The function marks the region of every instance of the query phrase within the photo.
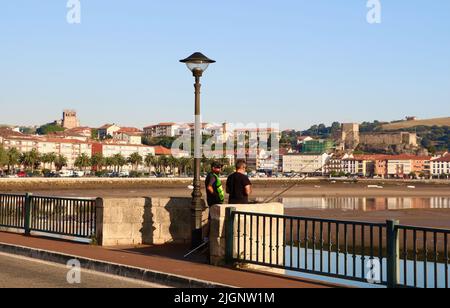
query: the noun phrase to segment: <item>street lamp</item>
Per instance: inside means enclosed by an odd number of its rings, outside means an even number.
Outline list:
[[[200,79],[210,64],[217,62],[210,59],[201,53],[198,52],[193,54],[189,57],[180,61],[181,63],[185,63],[195,78],[195,119],[194,142],[194,189],[192,195],[192,205],[191,209],[192,215],[191,219],[192,237],[192,247],[195,248],[203,243],[202,234],[202,215],[203,211],[202,202],[202,196],[200,182],[200,167],[202,155],[201,147],[202,147],[201,121],[200,102],[200,90],[201,88]]]

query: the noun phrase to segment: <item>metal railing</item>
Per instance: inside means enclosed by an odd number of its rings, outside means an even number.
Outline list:
[[[397,229],[401,260],[399,260],[399,265],[401,270],[401,274],[399,278],[399,285],[403,287],[442,288],[449,288],[449,261],[448,242],[450,230],[399,225]]]
[[[25,195],[0,194],[0,226],[2,227],[22,229],[24,228],[24,211],[26,198]]]
[[[449,230],[428,229],[402,226],[396,221],[389,221],[385,223],[375,223],[322,219],[280,215],[240,212],[228,207],[226,221],[226,259],[229,264],[237,263],[258,265],[284,270],[290,272],[297,272],[367,283],[373,283],[390,287],[427,287],[432,276],[427,276],[428,267],[427,261],[432,260],[435,276],[445,279],[440,284],[435,282],[432,286],[448,287],[448,256],[447,247]],[[420,232],[433,233],[434,248],[431,254],[427,249],[425,261],[419,264],[418,258],[419,253],[412,254],[404,249],[400,255],[400,239],[406,242],[408,238],[400,235],[409,232],[415,233]],[[422,285],[418,283],[418,268],[425,263]],[[444,248],[443,257],[439,258],[437,243],[442,239]],[[413,265],[415,272],[415,283],[408,280]],[[412,266],[407,257],[415,257],[413,261]],[[404,267],[400,267],[401,261]]]
[[[24,230],[25,234],[29,235],[33,231],[41,233],[50,234],[80,238],[90,238],[95,235],[96,227],[96,200],[88,198],[66,198],[54,197],[34,196],[30,194],[22,195],[12,195],[0,194],[0,226],[3,227]]]

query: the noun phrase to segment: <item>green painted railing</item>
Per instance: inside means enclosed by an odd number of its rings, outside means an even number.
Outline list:
[[[31,194],[20,195],[0,194],[0,227],[23,230],[28,235],[34,232],[59,235],[80,238],[90,238],[95,235],[96,227],[96,200],[89,198],[71,198],[57,197],[35,196]]]

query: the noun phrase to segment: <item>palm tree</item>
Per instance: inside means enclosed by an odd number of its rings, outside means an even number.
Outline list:
[[[126,158],[123,155],[119,154],[115,154],[113,157],[113,162],[115,167],[117,167],[116,173],[117,171],[118,173],[121,169],[127,162]]]
[[[106,159],[105,157],[105,161],[104,163],[108,170],[110,170],[111,167],[116,165],[115,164],[113,157],[107,157]]]
[[[7,153],[3,146],[0,146],[0,172],[3,173],[3,169],[6,164],[7,166],[8,160]]]
[[[52,169],[52,166],[55,161],[57,157],[58,156],[54,153],[46,153],[41,155],[41,161],[43,165],[43,168],[46,169],[48,163],[49,165],[50,163],[50,168],[48,169]]]
[[[63,167],[67,166],[68,161],[66,157],[64,155],[58,154],[54,162],[55,166],[57,170],[57,171],[61,171]]]
[[[139,167],[139,165],[141,165],[143,161],[143,157],[138,153],[137,152],[132,154],[131,154],[129,158],[127,159],[128,163],[132,164],[135,171],[137,171]]]
[[[106,165],[106,161],[102,153],[97,153],[93,155],[90,160],[90,165],[95,171],[99,171]]]
[[[158,158],[155,156],[151,154],[148,154],[145,158],[145,164],[149,169],[149,173],[151,173],[152,167],[155,167],[155,171],[156,170],[158,162]]]
[[[85,169],[89,167],[91,162],[90,158],[87,154],[83,153],[80,155],[79,155],[75,161],[74,165],[81,170],[87,171]]]
[[[167,169],[169,165],[169,160],[167,156],[163,155],[164,156],[159,157],[159,161],[158,159],[160,171],[160,173],[162,168],[162,174],[166,174]]]
[[[170,172],[173,174],[175,174],[175,168],[178,167],[179,167],[179,160],[173,156],[169,156],[167,159],[167,163],[170,169]]]
[[[179,159],[179,163],[180,169],[181,174],[186,175],[188,167],[190,164],[190,159],[188,158],[183,157]]]
[[[33,149],[32,151],[24,153],[20,156],[19,161],[24,167],[25,169],[30,168],[31,168],[31,172],[34,172],[35,167],[39,165],[40,164],[39,159],[40,159],[40,155],[36,149]]]
[[[15,148],[11,148],[6,152],[8,169],[8,174],[12,173],[11,172],[11,169],[14,169],[15,166],[19,164],[20,154],[20,152]]]

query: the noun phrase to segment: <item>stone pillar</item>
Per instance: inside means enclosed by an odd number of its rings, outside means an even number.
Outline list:
[[[276,219],[272,218],[272,228],[270,228],[270,218],[266,218],[265,229],[264,228],[264,218],[259,218],[259,224],[257,218],[253,216],[252,223],[249,215],[245,219],[242,215],[239,223],[237,216],[235,222],[233,255],[235,259],[239,255],[240,259],[244,259],[263,262],[265,256],[265,262],[269,262],[272,257],[272,264],[276,264],[278,258],[278,264],[282,265],[284,237],[282,219],[279,220],[278,229]],[[218,205],[211,208],[211,212],[210,253],[210,260],[212,265],[225,265],[226,226],[225,222],[226,208],[233,207],[240,212],[269,214],[280,215],[284,215],[284,206],[280,203],[271,203],[267,204],[237,205]],[[262,267],[258,266],[239,264],[249,268],[258,269]],[[240,227],[240,235],[239,237],[240,247],[238,247],[238,238],[237,231]],[[246,239],[246,244],[244,248],[244,235]],[[270,238],[272,238],[272,247],[270,247]],[[250,243],[250,234],[253,240]],[[278,251],[277,248],[277,238],[278,240]],[[264,241],[266,245],[263,246]]]

